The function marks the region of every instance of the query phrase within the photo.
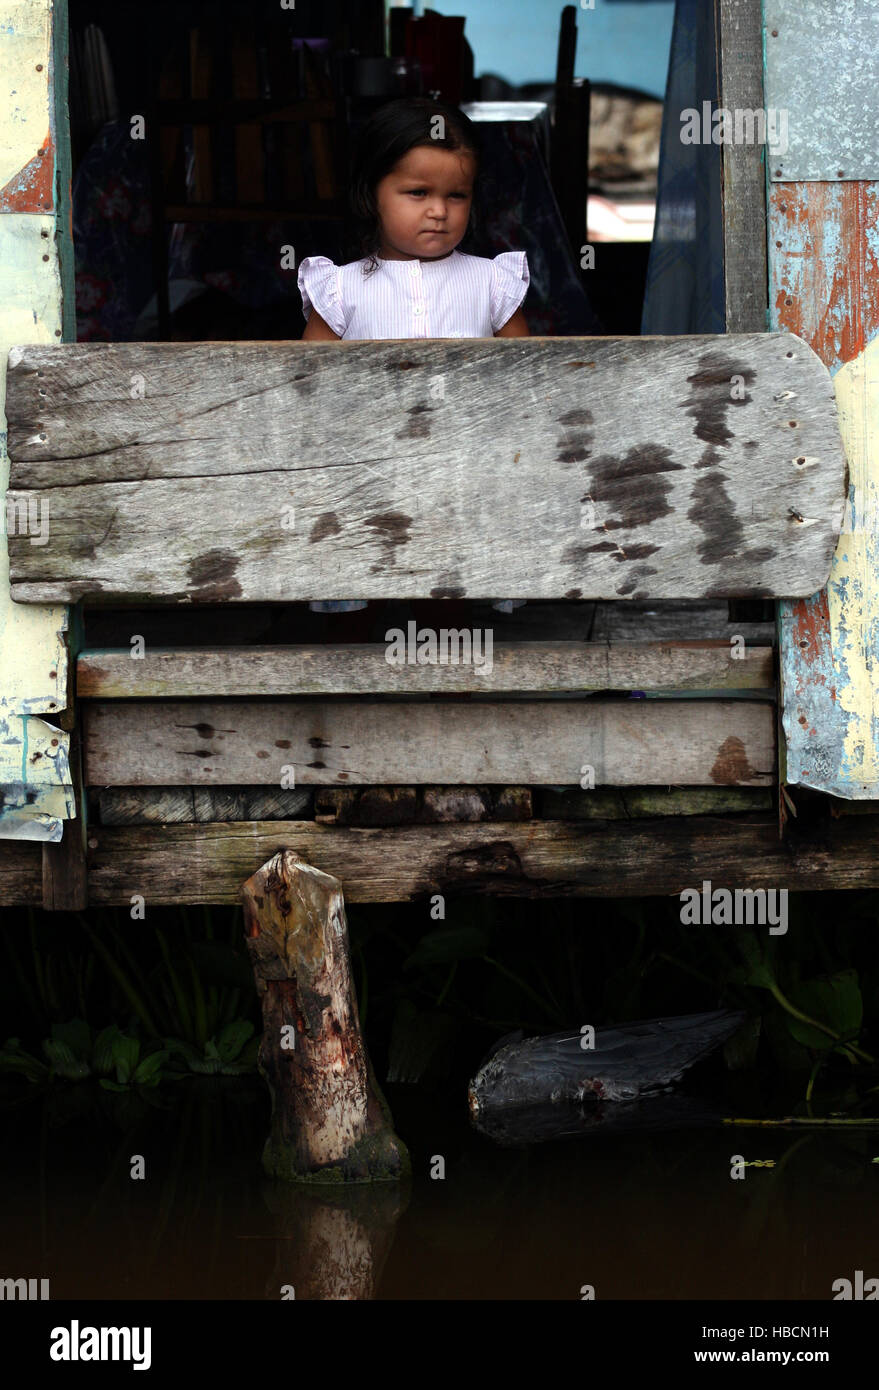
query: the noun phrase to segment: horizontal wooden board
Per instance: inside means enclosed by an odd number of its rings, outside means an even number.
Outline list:
[[[312,793],[307,790],[286,791],[269,787],[152,787],[148,788],[108,787],[97,792],[100,824],[107,825],[182,823],[209,823],[235,821],[295,819],[308,817],[312,809]]]
[[[775,769],[775,709],[770,703],[735,701],[527,701],[502,703],[344,701],[239,703],[201,700],[189,702],[96,702],[83,705],[86,784],[102,786],[281,784],[285,773],[300,785],[449,784],[580,785],[585,766],[591,766],[595,785],[768,785]]]
[[[503,641],[628,643],[725,640],[737,633],[762,646],[773,645],[777,637],[774,620],[757,624],[730,621],[728,601],[610,601],[598,603],[572,600],[531,600],[506,614],[484,601],[371,601],[364,610],[347,615],[313,613],[305,603],[130,607],[86,606],[84,647],[91,649],[129,648],[133,634],[142,635],[146,648],[206,648],[262,644],[315,645],[330,641],[335,644],[383,641],[385,632],[415,617],[421,626],[493,628],[496,643]]]
[[[405,693],[534,693],[600,690],[649,690],[654,691],[774,688],[773,649],[766,647],[732,647],[729,642],[632,643],[616,646],[578,642],[493,644],[487,664],[389,664],[384,645],[198,648],[146,650],[142,659],[133,660],[130,649],[82,652],[77,661],[77,696],[102,699],[250,695],[262,696]],[[462,652],[456,640],[448,650],[457,657]]]
[[[238,602],[352,598],[489,597],[619,599],[809,595],[826,581],[843,510],[845,464],[829,373],[809,347],[791,334],[725,336],[264,343],[128,343],[17,347],[10,350],[7,392],[12,503],[48,520],[48,542],[35,544],[23,526],[10,527],[11,590],[18,601]]]
[[[436,892],[483,893],[536,897],[676,895],[709,879],[714,887],[804,890],[879,888],[879,822],[869,817],[828,824],[813,841],[780,842],[775,816],[702,817],[605,824],[545,822],[367,829],[326,827],[309,822],[244,823],[235,825],[95,828],[90,835],[89,891],[91,904],[129,904],[131,892],[143,893],[148,903],[236,903],[243,881],[281,848],[290,848],[305,861],[341,880],[346,899],[352,902],[389,902],[419,898]],[[711,927],[732,933],[742,928]]]
[[[549,788],[538,793],[537,813],[540,818],[550,820],[573,820],[632,819],[680,816],[728,815],[772,810],[775,798],[775,789],[768,787],[713,786],[709,787],[632,787],[590,791],[571,789],[560,791]]]
[[[0,908],[26,904],[39,905],[42,900],[42,844],[15,839],[11,840],[0,840]],[[8,922],[0,922],[0,930],[10,930]]]

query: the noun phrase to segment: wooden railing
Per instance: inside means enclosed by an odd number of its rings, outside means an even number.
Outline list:
[[[389,900],[452,885],[504,892],[644,892],[692,879],[695,848],[725,864],[755,847],[774,864],[772,812],[721,843],[699,816],[645,838],[595,842],[594,826],[548,819],[516,798],[516,824],[404,824],[385,829],[301,819],[229,821],[230,791],[387,787],[637,788],[705,788],[690,810],[707,811],[723,790],[763,797],[776,783],[775,673],[773,648],[728,641],[501,641],[485,605],[479,631],[460,621],[465,604],[487,599],[654,601],[809,595],[826,582],[845,500],[845,466],[829,374],[811,350],[791,334],[715,338],[482,340],[321,344],[132,344],[13,348],[7,387],[11,588],[19,603],[80,602],[87,606],[289,604],[311,599],[449,600],[449,660],[418,654],[418,623],[402,656],[393,643],[182,646],[131,641],[109,649],[75,648],[83,786],[124,797],[130,819],[147,821],[175,787],[217,796],[217,824],[89,824],[82,877],[93,902],[127,901],[129,880],[156,901],[236,901],[241,882],[282,843],[343,881],[349,899]]]

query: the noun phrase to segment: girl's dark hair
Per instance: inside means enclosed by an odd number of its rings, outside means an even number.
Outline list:
[[[473,155],[478,172],[480,152],[476,128],[467,116],[457,108],[425,97],[397,99],[384,105],[372,114],[359,132],[352,160],[350,188],[350,202],[353,227],[352,243],[358,258],[370,258],[363,272],[368,274],[376,268],[381,242],[379,221],[375,192],[378,184],[412,149],[420,146],[467,151]],[[466,235],[475,231],[478,221],[474,196]],[[436,135],[435,117],[443,117],[442,136]]]

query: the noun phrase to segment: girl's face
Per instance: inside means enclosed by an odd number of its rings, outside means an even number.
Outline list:
[[[425,260],[438,259],[450,254],[463,238],[467,228],[472,200],[476,163],[472,154],[464,150],[451,151],[442,147],[419,146],[409,151],[376,186],[376,198],[381,234],[380,258],[391,260],[419,258]]]

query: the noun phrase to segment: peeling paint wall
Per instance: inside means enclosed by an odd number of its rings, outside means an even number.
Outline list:
[[[0,837],[60,841],[64,822],[76,814],[68,763],[69,735],[39,716],[63,711],[68,702],[67,609],[15,605],[9,595],[5,497],[9,476],[5,403],[7,353],[14,344],[56,343],[73,336],[72,265],[69,214],[69,146],[66,119],[55,121],[55,102],[66,114],[66,5],[46,0],[0,0],[0,487],[5,501],[0,514],[4,537],[0,557]]]
[[[827,587],[810,599],[780,604],[780,639],[786,780],[849,799],[879,799],[879,462],[879,184],[870,182],[772,184],[769,200],[770,314],[772,328],[787,328],[805,338],[831,370],[849,471],[848,504]]]
[[[779,604],[782,718],[786,749],[786,781],[850,799],[879,799],[879,307],[879,0],[763,0],[766,107],[787,115],[790,149],[768,159],[769,316],[771,329],[789,329],[807,341],[831,371],[850,474],[846,513],[827,586],[812,598]]]

